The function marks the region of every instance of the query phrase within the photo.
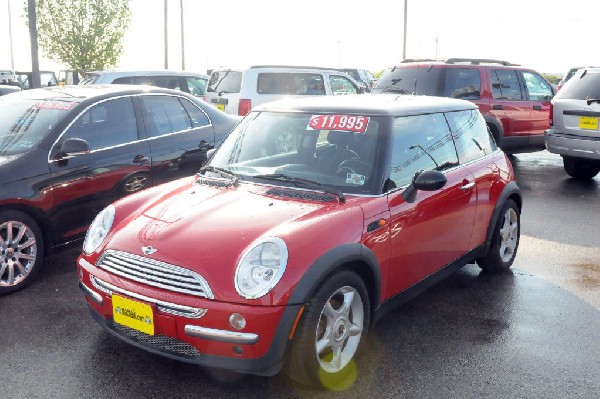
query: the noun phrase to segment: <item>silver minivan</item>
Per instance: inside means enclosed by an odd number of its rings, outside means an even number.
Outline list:
[[[243,69],[217,69],[212,71],[210,77],[205,95],[205,100],[228,114],[245,115],[254,107],[260,104],[288,97],[359,94],[365,92],[360,84],[346,73],[335,69],[317,67],[261,65]]]
[[[576,179],[593,179],[600,171],[600,68],[584,68],[579,70],[557,94],[552,101],[550,116],[550,127],[545,133],[545,144],[548,151],[562,156],[565,170],[570,176]]]

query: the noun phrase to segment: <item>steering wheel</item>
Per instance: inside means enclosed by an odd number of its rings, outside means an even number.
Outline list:
[[[341,162],[339,166],[336,174],[340,175],[344,174],[345,175],[349,173],[354,174],[358,174],[366,177],[370,175],[372,168],[369,164],[359,159],[349,159]]]

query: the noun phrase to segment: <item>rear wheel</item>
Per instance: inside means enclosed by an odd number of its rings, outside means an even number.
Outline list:
[[[586,180],[594,178],[600,171],[600,165],[594,163],[588,160],[568,157],[563,157],[563,163],[565,171],[569,174],[572,178],[580,180]]]
[[[508,199],[503,206],[495,226],[489,251],[486,257],[477,260],[477,264],[486,272],[495,273],[500,273],[509,269],[512,265],[516,255],[519,243],[520,235],[520,211],[514,200]]]
[[[367,290],[361,278],[351,271],[341,271],[329,277],[314,293],[306,308],[293,341],[290,357],[287,366],[287,373],[292,379],[307,385],[320,385],[331,387],[352,384],[356,376],[356,366],[354,359],[367,332],[370,320],[370,308]]]
[[[6,294],[21,289],[31,282],[41,268],[43,262],[44,246],[41,231],[33,219],[24,213],[16,211],[0,211],[0,295]]]

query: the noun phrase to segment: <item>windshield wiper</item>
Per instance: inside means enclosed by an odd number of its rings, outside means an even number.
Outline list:
[[[412,94],[412,93],[405,89],[399,89],[388,87],[381,91],[383,92],[387,92],[403,94]]]
[[[307,179],[294,177],[284,174],[278,173],[273,174],[263,174],[252,176],[256,178],[261,178],[269,180],[283,181],[293,183],[298,187],[302,187],[311,189],[320,190],[326,193],[332,194],[338,197],[340,202],[345,202],[345,196],[341,191],[331,187],[322,184],[316,181]]]
[[[203,166],[199,171],[198,173],[207,172],[205,171],[213,172],[218,174],[222,177],[228,178],[232,181],[233,185],[237,185],[237,184],[239,180],[238,176],[234,173],[230,171],[223,168],[215,167],[216,166],[206,165],[208,166]]]
[[[595,98],[587,97],[586,99],[587,105],[589,105],[594,102],[596,102],[600,103],[600,98]]]

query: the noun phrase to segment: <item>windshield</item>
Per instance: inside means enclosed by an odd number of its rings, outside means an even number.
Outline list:
[[[394,70],[390,69],[383,74],[372,92],[387,92],[403,94],[432,95],[440,95],[440,76],[442,69],[424,65],[417,67],[398,67]]]
[[[19,97],[12,99],[10,95],[0,98],[0,155],[13,155],[27,152],[36,146],[51,130],[58,123],[62,120],[69,110],[78,103],[65,101],[31,100],[24,100]]]
[[[251,112],[230,135],[211,159],[210,165],[228,170],[236,174],[240,180],[250,180],[273,185],[287,185],[285,179],[274,180],[260,175],[282,175],[286,177],[305,179],[327,186],[348,194],[378,194],[381,190],[375,190],[377,152],[381,134],[381,118],[359,115],[259,112]]]

